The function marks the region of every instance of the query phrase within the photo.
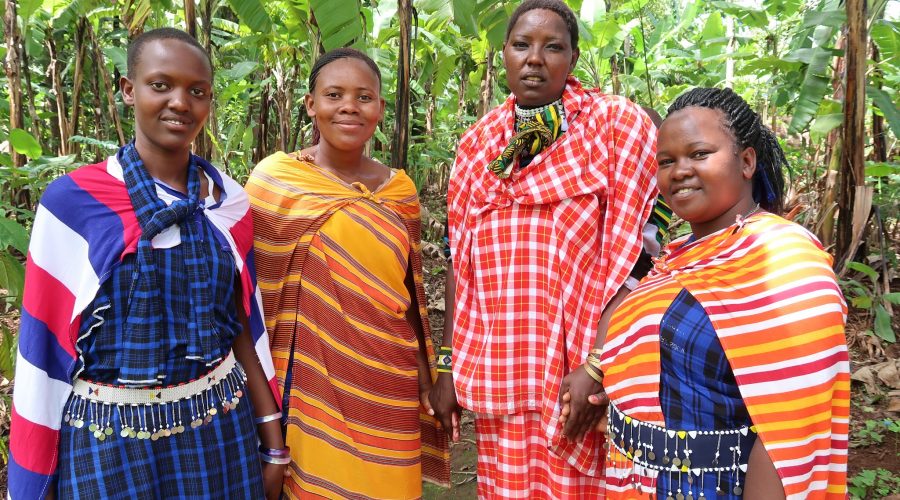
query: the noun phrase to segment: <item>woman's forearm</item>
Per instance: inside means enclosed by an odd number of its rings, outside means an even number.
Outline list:
[[[242,327],[242,331],[235,339],[233,347],[236,358],[241,364],[247,376],[247,388],[253,405],[256,418],[273,415],[278,412],[278,406],[273,395],[256,351],[250,332],[249,324],[240,304],[238,304],[238,312]],[[280,449],[284,447],[284,442],[279,418],[258,425],[257,428],[261,442],[266,448]]]
[[[442,342],[442,346],[452,346],[453,323],[455,308],[455,289],[456,285],[452,262],[448,260],[448,266],[446,271],[444,297],[445,297],[445,303],[444,320]]]

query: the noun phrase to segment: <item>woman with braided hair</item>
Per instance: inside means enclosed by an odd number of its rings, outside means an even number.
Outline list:
[[[775,137],[742,98],[729,89],[698,88],[681,95],[672,105],[658,135],[659,189],[675,213],[689,222],[693,233],[668,244],[649,275],[628,296],[613,315],[602,352],[592,352],[592,360],[604,375],[603,384],[609,400],[607,471],[608,498],[811,498],[846,498],[847,439],[849,407],[849,366],[844,334],[846,306],[831,268],[831,259],[812,234],[777,215],[782,211],[784,154]],[[589,397],[595,404],[606,399],[599,395]]]

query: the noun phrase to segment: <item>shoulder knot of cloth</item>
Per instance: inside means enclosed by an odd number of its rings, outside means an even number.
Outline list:
[[[350,185],[356,189],[361,192],[362,197],[370,200],[376,203],[383,204],[383,200],[369,189],[364,183],[360,182],[354,182]]]
[[[157,196],[156,183],[147,171],[135,147],[133,142],[120,149],[117,158],[122,167],[124,181],[142,232],[137,246],[131,291],[127,301],[125,327],[125,341],[119,378],[120,383],[132,385],[151,385],[165,379],[166,349],[162,340],[169,334],[163,305],[167,298],[162,296],[158,282],[158,273],[166,271],[158,268],[151,244],[153,238],[172,225],[179,224],[181,241],[190,257],[183,263],[189,283],[188,289],[183,291],[188,295],[190,305],[189,330],[183,333],[187,347],[186,358],[204,362],[211,367],[217,360],[216,335],[212,322],[213,310],[209,288],[209,276],[206,260],[200,244],[202,240],[202,208],[199,201],[201,184],[199,170],[206,162],[191,153],[188,167],[187,198],[178,200],[168,205]]]
[[[538,108],[530,109],[521,109],[516,104],[515,113],[515,133],[509,143],[497,158],[488,164],[489,170],[502,180],[509,177],[518,159],[530,159],[545,149],[557,139],[565,131],[565,114],[562,99]]]

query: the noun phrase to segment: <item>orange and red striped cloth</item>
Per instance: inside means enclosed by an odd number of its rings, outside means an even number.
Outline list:
[[[760,438],[780,477],[787,499],[845,498],[850,385],[848,354],[844,334],[847,307],[831,267],[831,259],[814,237],[801,227],[769,213],[762,213],[692,243],[684,237],[670,244],[652,272],[617,310],[611,322],[602,359],[604,385],[611,401],[627,416],[656,425],[665,425],[659,402],[660,379],[659,320],[682,288],[691,293],[706,310],[732,367],[742,397]],[[607,465],[608,498],[639,498],[655,493],[650,470],[636,478],[630,468]],[[634,481],[641,483],[642,496],[630,489]]]
[[[449,486],[449,455],[446,434],[437,429],[435,420],[420,410],[416,354],[420,347],[416,333],[406,316],[409,309],[417,306],[434,380],[434,358],[425,306],[420,247],[420,207],[413,182],[400,170],[373,192],[360,183],[348,184],[319,167],[281,152],[260,161],[247,184],[254,216],[257,271],[279,388],[286,394],[287,429],[286,440],[294,459],[283,491],[291,498],[332,497],[416,498],[422,495],[422,479]],[[415,296],[411,296],[406,280],[409,268],[414,272]]]

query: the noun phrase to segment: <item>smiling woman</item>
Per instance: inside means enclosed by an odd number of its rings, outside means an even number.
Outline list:
[[[606,310],[628,291],[626,285],[643,274],[637,266],[640,254],[655,254],[658,244],[654,238],[643,239],[644,229],[656,196],[655,127],[644,112],[626,99],[585,89],[571,73],[578,59],[578,26],[574,13],[560,0],[527,0],[514,11],[509,23],[502,56],[512,96],[469,129],[461,139],[448,190],[449,240],[453,263],[446,288],[456,292],[448,301],[441,374],[430,398],[436,411],[447,416],[442,425],[455,436],[453,414],[459,404],[476,412],[479,496],[487,498],[594,498],[602,496],[603,473],[599,435],[589,429],[603,411],[587,404],[587,396],[600,389],[600,373],[585,363],[600,337],[596,329]],[[561,415],[560,395],[568,391],[574,406],[570,415]]]
[[[12,498],[245,498],[276,497],[281,488],[286,452],[279,423],[267,418],[279,410],[269,381],[274,375],[259,304],[255,301],[255,277],[249,273],[252,244],[249,204],[240,186],[201,158],[191,154],[191,143],[202,130],[211,106],[212,73],[209,58],[196,41],[184,32],[166,28],[144,32],[128,46],[128,75],[120,80],[123,100],[135,113],[135,139],[102,163],[85,166],[53,182],[45,192],[35,216],[27,269],[10,445],[9,493]]]
[[[362,154],[384,112],[380,72],[371,58],[354,49],[339,49],[321,56],[312,70],[305,104],[317,130],[317,145],[291,155],[279,152],[258,163],[247,184],[255,222],[255,252],[266,322],[272,344],[278,387],[283,397],[287,443],[295,452],[283,490],[286,497],[419,498],[422,494],[422,478],[445,485],[449,484],[449,460],[446,437],[439,433],[427,398],[433,383],[434,356],[428,328],[421,268],[419,202],[412,180],[401,170],[393,170]]]

